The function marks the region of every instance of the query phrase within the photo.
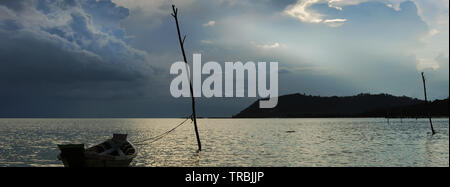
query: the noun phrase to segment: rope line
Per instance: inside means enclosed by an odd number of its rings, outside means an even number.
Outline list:
[[[159,135],[149,138],[137,142],[133,144],[136,145],[143,145],[143,143],[147,142],[147,144],[150,144],[155,142],[163,138],[183,125],[190,119],[192,124],[193,120],[193,114],[192,114],[189,116],[183,121],[179,124],[173,128]],[[186,61],[186,63],[185,63],[188,74],[187,73],[188,80],[191,80],[190,75],[189,66]],[[168,8],[169,10],[174,3],[174,0],[168,0],[168,4],[169,6]]]
[[[192,121],[192,115],[188,117],[183,121],[179,124],[173,128],[159,135],[149,138],[136,142],[135,145],[141,145],[145,142],[151,141],[147,144],[149,144],[153,143],[163,138],[167,135],[174,131],[178,128],[185,124],[187,121],[191,119]]]

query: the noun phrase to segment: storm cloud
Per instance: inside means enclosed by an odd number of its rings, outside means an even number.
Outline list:
[[[43,104],[37,112],[46,110],[56,112],[65,107],[69,111],[77,110],[75,104],[67,105],[64,101],[83,100],[112,100],[139,97],[143,98],[151,96],[145,90],[158,82],[152,77],[157,75],[157,68],[152,65],[147,53],[136,49],[127,44],[124,30],[117,26],[119,21],[129,16],[129,9],[117,6],[109,1],[66,1],[50,0],[48,1],[2,1],[0,7],[2,14],[0,18],[0,83],[2,100],[1,111],[7,114],[19,106],[19,110],[27,111],[27,108],[34,106],[39,103],[53,102],[61,106],[53,108]]]

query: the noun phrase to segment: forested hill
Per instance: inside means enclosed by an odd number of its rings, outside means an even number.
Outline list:
[[[448,99],[444,100],[439,100],[432,102],[425,102],[421,100],[404,96],[400,97],[387,94],[360,94],[355,96],[337,97],[327,97],[313,96],[301,94],[293,94],[279,97],[278,106],[272,109],[259,109],[259,100],[233,117],[236,118],[296,118],[319,117],[406,117],[424,117],[429,114],[435,117],[441,117],[448,116]]]

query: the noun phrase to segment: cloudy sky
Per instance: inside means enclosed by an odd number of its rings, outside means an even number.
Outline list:
[[[429,82],[429,94],[432,99],[448,98],[449,92],[449,0],[218,0],[26,0],[0,0],[0,117],[162,117],[185,116],[190,113],[190,99],[172,99],[169,88],[173,76],[168,73],[171,63],[182,60],[180,53],[175,25],[170,13],[172,2],[179,6],[182,29],[187,35],[186,48],[191,60],[193,53],[201,53],[204,61],[216,61],[222,63],[230,61],[278,61],[280,67],[279,84],[280,94],[301,93],[326,96],[341,96],[362,93],[386,93],[423,98],[419,72],[425,71]],[[222,98],[210,99],[200,98],[197,103],[199,116],[231,116],[252,103],[254,98],[246,99]]]

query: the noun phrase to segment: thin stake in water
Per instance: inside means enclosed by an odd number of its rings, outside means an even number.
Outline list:
[[[426,88],[426,80],[424,74],[424,72],[421,73],[423,82],[424,88],[425,102],[428,102]],[[428,115],[431,128],[433,136],[435,133],[436,135],[436,133],[433,127],[432,120],[430,113],[428,111],[427,115]]]
[[[174,18],[176,23],[179,41],[183,57],[187,67],[188,67],[188,64],[186,56],[184,47],[184,43],[186,38],[186,36],[184,36],[183,40],[181,36],[180,28],[178,20],[178,8],[175,7],[175,5],[172,5],[173,12],[172,15]],[[190,92],[192,100],[192,109],[193,113],[192,116],[194,124],[195,131],[198,145],[198,151],[201,151],[201,144],[197,126],[196,118],[195,101],[193,90],[192,82],[190,78],[189,77],[189,72],[188,74],[188,78],[190,85]]]

